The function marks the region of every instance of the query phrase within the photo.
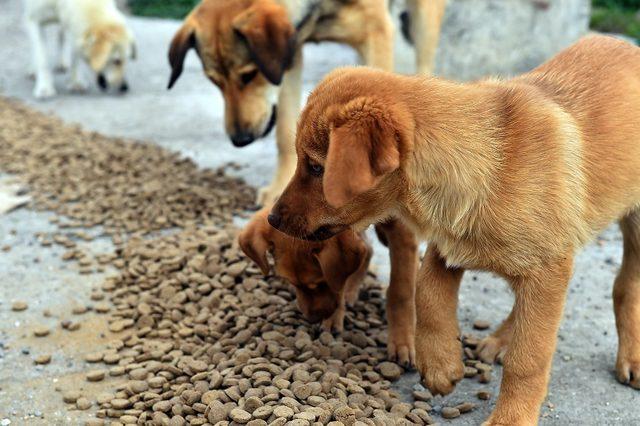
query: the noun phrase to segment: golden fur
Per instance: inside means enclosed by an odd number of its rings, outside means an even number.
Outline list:
[[[300,241],[276,230],[267,223],[268,207],[257,212],[238,237],[240,246],[246,255],[257,263],[266,276],[271,270],[267,256],[268,251],[273,254],[275,274],[285,279],[294,286],[299,310],[312,322],[322,321],[323,328],[328,331],[342,331],[346,305],[357,302],[359,287],[367,272],[372,252],[363,234],[348,230],[324,241]],[[414,363],[415,353],[413,336],[415,332],[415,311],[413,305],[417,267],[417,246],[413,233],[399,223],[392,221],[375,227],[379,237],[389,247],[391,260],[391,281],[387,294],[387,315],[389,323],[388,357],[408,366]]]
[[[416,293],[417,325],[417,366],[427,387],[436,394],[448,394],[463,376],[462,351],[456,317],[458,288],[465,269],[489,270],[507,279],[516,295],[512,313],[500,329],[480,345],[479,354],[488,362],[504,351],[504,369],[500,397],[486,425],[536,425],[540,406],[545,396],[559,326],[576,251],[612,221],[620,221],[624,239],[624,260],[614,287],[614,303],[619,339],[617,374],[620,381],[640,389],[640,179],[640,48],[609,37],[590,35],[531,72],[506,81],[488,80],[463,85],[435,78],[401,76],[365,68],[344,69],[333,72],[314,90],[302,115],[297,136],[298,165],[294,177],[272,211],[273,221],[281,231],[310,239],[322,239],[351,226],[358,229],[391,216],[400,218],[430,244],[419,275]]]
[[[281,192],[295,170],[294,133],[299,112],[302,87],[302,48],[305,42],[333,41],[353,46],[365,64],[387,70],[393,70],[393,42],[394,28],[386,0],[204,0],[189,15],[171,42],[169,60],[172,70],[169,87],[173,86],[181,74],[186,54],[192,48],[196,49],[207,77],[221,89],[225,105],[225,129],[235,146],[241,147],[267,135],[275,125],[278,148],[278,162],[276,174],[270,185],[260,190],[258,204],[271,203]],[[432,71],[446,0],[408,0],[407,5],[411,13],[410,31],[416,43],[416,54],[419,71],[425,73]]]

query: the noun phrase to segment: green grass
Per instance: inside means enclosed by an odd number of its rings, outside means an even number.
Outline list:
[[[139,16],[156,17],[164,18],[183,19],[193,8],[200,0],[129,0],[128,4],[132,13]]]
[[[640,41],[640,0],[593,0],[592,4],[591,25],[592,30],[625,34]]]

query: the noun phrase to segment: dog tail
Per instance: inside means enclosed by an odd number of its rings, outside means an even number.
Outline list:
[[[404,38],[410,45],[414,45],[414,41],[411,32],[411,17],[409,12],[406,10],[400,14],[401,31]]]

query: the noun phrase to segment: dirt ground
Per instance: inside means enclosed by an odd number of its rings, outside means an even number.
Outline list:
[[[59,391],[79,387],[94,395],[118,384],[117,377],[91,386],[84,381],[84,375],[92,368],[83,361],[84,355],[95,350],[98,342],[103,342],[107,324],[94,314],[71,315],[72,306],[91,304],[91,288],[100,284],[103,278],[99,273],[87,276],[60,260],[62,248],[40,246],[33,235],[38,232],[52,232],[51,214],[21,209],[0,218],[0,246],[11,245],[9,253],[0,251],[0,424],[79,424],[88,414],[66,409]],[[274,168],[275,148],[272,137],[239,151],[231,146],[221,127],[222,105],[219,93],[203,77],[195,56],[191,55],[182,78],[171,93],[165,90],[168,73],[165,48],[179,23],[138,18],[131,21],[138,40],[139,59],[132,67],[130,78],[131,93],[123,97],[104,96],[94,87],[85,95],[66,94],[62,75],[59,79],[60,96],[50,101],[38,103],[31,96],[32,82],[26,77],[29,54],[28,44],[20,24],[20,1],[3,0],[0,19],[0,93],[23,101],[39,110],[56,114],[64,120],[105,134],[149,141],[192,158],[200,167],[216,167],[232,160],[245,166],[239,173],[252,185],[260,186],[267,182]],[[616,339],[611,297],[611,286],[620,261],[621,242],[618,230],[612,227],[578,256],[559,341],[548,397],[542,412],[541,424],[626,425],[640,423],[640,393],[617,383],[613,374],[616,350]],[[468,273],[464,280],[459,313],[463,331],[470,331],[472,322],[479,318],[489,320],[494,327],[508,314],[512,300],[503,283],[488,274]],[[306,48],[305,90],[310,90],[324,73],[335,66],[353,63],[356,57],[347,49],[332,44]],[[465,380],[451,396],[435,400],[435,407],[472,399],[480,385]],[[478,424],[489,414],[495,399],[471,413],[449,423],[454,424]],[[377,245],[374,261],[382,279],[386,279],[388,268],[385,250]],[[408,374],[394,385],[407,396],[418,382],[415,375]],[[86,245],[91,251],[106,252],[112,248],[107,239],[98,239]],[[38,325],[46,325],[56,332],[44,339],[33,338],[31,332]],[[58,323],[63,319],[81,320],[79,331],[60,330]],[[410,71],[411,63],[406,46],[400,48],[400,70]],[[52,362],[45,366],[34,366],[33,359],[43,353],[52,353]],[[15,300],[28,300],[30,308],[18,314],[10,308]],[[498,392],[498,380],[489,385],[494,395]],[[43,315],[44,309],[51,311],[50,318]]]

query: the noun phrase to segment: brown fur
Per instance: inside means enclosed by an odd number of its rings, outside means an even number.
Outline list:
[[[334,41],[352,46],[359,54],[365,64],[387,70],[393,70],[393,26],[386,0],[203,0],[190,14],[174,37],[169,50],[169,60],[172,70],[169,85],[170,89],[182,73],[184,60],[188,51],[195,47],[208,78],[220,88],[225,102],[225,130],[236,146],[244,146],[270,132],[277,113],[276,138],[278,145],[278,165],[276,174],[270,186],[260,191],[258,203],[271,203],[280,193],[295,170],[294,131],[300,108],[300,96],[302,88],[302,45],[307,42]],[[410,0],[406,3],[412,13],[411,30],[415,35],[419,72],[431,73],[446,0]]]
[[[287,280],[295,287],[298,306],[301,312],[312,322],[323,321],[323,328],[328,331],[342,331],[346,304],[352,305],[356,302],[360,285],[367,272],[372,252],[363,235],[348,230],[328,240],[313,242],[297,240],[274,229],[267,221],[268,209],[263,209],[255,215],[239,236],[240,246],[247,256],[256,262],[266,276],[271,270],[267,256],[268,251],[273,254],[275,274]],[[389,323],[388,354],[391,359],[407,365],[413,364],[415,354],[413,337],[415,330],[415,312],[413,306],[417,265],[417,245],[411,232],[395,221],[377,226],[377,230],[389,247],[392,265],[391,282],[388,292],[387,312]]]
[[[612,221],[620,221],[624,239],[624,260],[613,291],[619,343],[616,371],[620,381],[640,389],[640,179],[640,48],[605,36],[588,36],[531,72],[507,81],[489,80],[464,85],[433,78],[405,77],[364,68],[334,71],[313,92],[300,120],[297,138],[298,165],[294,177],[273,210],[282,232],[313,239],[324,238],[351,226],[357,229],[390,216],[399,217],[431,244],[419,274],[416,297],[417,320],[417,364],[426,386],[436,394],[448,394],[464,375],[456,316],[458,287],[465,269],[489,270],[505,277],[516,294],[513,311],[503,326],[480,346],[480,356],[489,361],[504,351],[504,371],[499,399],[487,425],[537,424],[540,405],[546,394],[550,368],[575,252]],[[324,165],[324,177],[320,175],[310,164]],[[381,151],[384,163],[398,166],[379,168]],[[352,172],[347,173],[341,164],[348,161]],[[341,179],[329,174],[335,171],[343,174]]]

